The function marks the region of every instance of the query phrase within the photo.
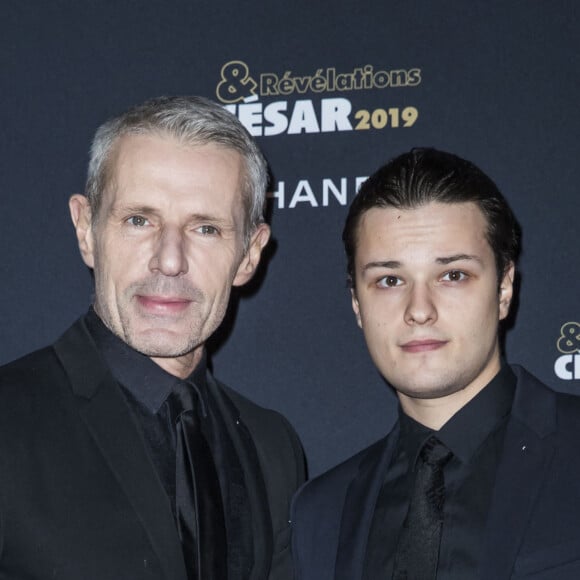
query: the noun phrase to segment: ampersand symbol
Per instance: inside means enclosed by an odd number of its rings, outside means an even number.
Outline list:
[[[216,94],[220,101],[226,103],[235,103],[243,100],[250,95],[254,95],[257,84],[249,74],[249,68],[243,61],[230,61],[223,66],[221,70],[221,82],[217,85]]]
[[[570,354],[577,351],[580,352],[580,323],[576,322],[568,322],[563,325],[561,329],[561,335],[558,340],[557,345],[558,350],[563,353]]]

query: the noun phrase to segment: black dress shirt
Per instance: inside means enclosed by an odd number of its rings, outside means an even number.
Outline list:
[[[510,368],[505,364],[494,379],[437,432],[437,438],[454,454],[444,469],[446,496],[444,507],[444,519],[437,576],[438,580],[462,580],[477,578],[483,551],[483,535],[507,422],[514,395],[516,379]],[[413,487],[414,469],[420,449],[434,431],[420,424],[399,410],[400,434],[398,443],[376,505],[368,541],[363,578],[367,580],[388,580],[392,577],[394,556],[400,531],[407,512]]]
[[[174,387],[181,379],[166,372],[148,357],[136,351],[110,331],[91,307],[86,317],[86,324],[109,369],[120,385],[134,416],[137,428],[142,432],[145,444],[175,516],[175,476],[176,434],[168,398]],[[197,392],[202,422],[201,429],[208,441],[218,474],[224,505],[228,548],[228,579],[244,580],[253,566],[253,550],[251,513],[242,469],[224,421],[208,388],[206,354],[185,382]]]

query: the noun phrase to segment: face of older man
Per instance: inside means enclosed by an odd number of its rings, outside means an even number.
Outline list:
[[[459,409],[488,383],[500,369],[498,322],[507,316],[512,295],[513,267],[508,270],[498,286],[496,266],[493,252],[486,238],[487,223],[480,209],[473,203],[444,204],[431,203],[416,209],[373,208],[363,215],[358,226],[355,259],[356,290],[353,294],[353,307],[374,362],[382,374],[396,390],[404,410],[419,421],[434,427]]]
[[[200,359],[204,343],[222,321],[229,299],[231,287],[243,284],[251,278],[269,236],[269,227],[263,224],[254,231],[248,249],[244,248],[244,215],[242,201],[243,160],[238,152],[211,144],[196,146],[184,145],[169,135],[124,135],[116,144],[110,184],[104,194],[98,216],[93,221],[87,199],[77,194],[71,198],[70,208],[84,262],[95,272],[95,310],[110,329],[133,348],[152,358],[167,371],[177,376],[187,377]]]

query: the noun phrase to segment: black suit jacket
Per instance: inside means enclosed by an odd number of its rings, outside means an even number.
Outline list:
[[[186,580],[183,558],[170,503],[149,456],[141,432],[116,381],[110,375],[81,319],[52,346],[27,356],[0,369],[0,579],[125,580],[149,579]],[[293,493],[304,479],[304,457],[295,433],[281,415],[261,408],[209,377],[208,384],[225,418],[245,475],[252,510],[255,563],[252,580],[292,578],[289,545],[288,507]]]
[[[520,367],[512,367],[517,377],[516,395],[508,423],[485,533],[484,557],[479,578],[485,580],[527,579],[532,580],[578,580],[580,576],[580,398],[555,393]],[[387,437],[323,475],[306,484],[297,494],[292,506],[293,551],[297,577],[301,580],[356,580],[361,579],[369,531],[376,501],[395,448],[398,435],[398,423]]]

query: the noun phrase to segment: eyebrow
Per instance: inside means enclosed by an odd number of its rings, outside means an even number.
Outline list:
[[[113,215],[122,214],[147,214],[156,213],[156,211],[153,207],[149,206],[139,205],[130,205],[114,204],[111,208],[111,212]]]
[[[450,264],[457,261],[475,261],[482,265],[483,263],[482,259],[479,256],[467,254],[457,254],[452,256],[444,257],[440,257],[435,259],[436,263],[445,265]]]
[[[481,258],[475,255],[465,254],[457,254],[451,256],[439,257],[435,259],[435,263],[439,264],[446,265],[459,261],[475,261],[483,265]],[[365,264],[361,271],[365,272],[374,268],[398,269],[404,266],[402,262],[395,260],[388,260],[384,261],[375,261]]]
[[[121,205],[117,206],[113,206],[111,210],[111,214],[116,215],[135,214],[154,215],[158,215],[161,213],[157,209],[151,206],[141,205]],[[205,222],[218,225],[221,227],[231,227],[229,220],[221,218],[217,216],[203,213],[193,213],[188,216],[188,221]]]
[[[364,272],[374,268],[380,268],[395,269],[400,268],[403,264],[399,261],[391,260],[389,261],[377,261],[366,263],[362,269],[363,273]]]

